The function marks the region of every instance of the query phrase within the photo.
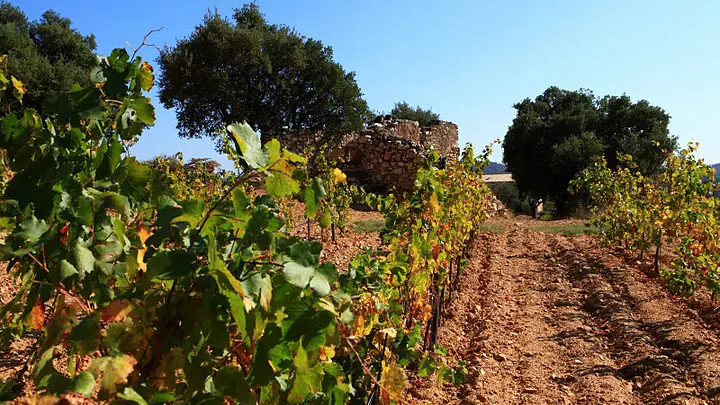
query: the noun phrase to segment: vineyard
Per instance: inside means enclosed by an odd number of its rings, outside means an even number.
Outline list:
[[[217,130],[234,171],[219,171],[205,159],[185,162],[181,154],[140,162],[129,151],[156,118],[148,93],[156,83],[153,67],[138,56],[117,48],[92,72],[93,84],[48,100],[41,112],[28,108],[20,115],[9,112],[0,121],[0,261],[6,271],[0,333],[4,366],[0,400],[32,404],[82,401],[115,403],[304,404],[645,403],[702,404],[720,401],[720,342],[716,298],[720,285],[720,209],[717,198],[720,188],[714,169],[695,156],[696,144],[678,152],[663,151],[666,157],[659,175],[642,175],[632,157],[622,154],[612,166],[599,160],[571,183],[571,191],[591,201],[591,222],[569,219],[544,228],[536,220],[492,217],[493,196],[480,175],[489,162],[492,144],[478,154],[468,144],[457,161],[446,160],[430,149],[409,193],[376,195],[348,183],[348,177],[321,149],[300,154],[289,151],[275,139],[263,144],[249,123],[230,123]],[[0,74],[2,97],[21,105],[27,89],[7,69]],[[369,208],[368,218],[383,222],[378,232],[369,226],[359,233],[372,235],[353,245],[355,205]]]
[[[309,176],[305,157],[282,149],[276,140],[263,145],[248,124],[237,123],[226,126],[228,155],[235,160],[238,174],[208,176],[205,171],[177,169],[167,158],[155,162],[155,167],[139,162],[125,151],[155,119],[153,106],[143,93],[153,88],[153,67],[122,50],[115,50],[94,73],[95,86],[75,88],[62,99],[50,102],[43,114],[27,109],[21,118],[11,114],[2,119],[3,166],[9,174],[2,207],[2,227],[6,232],[1,259],[21,284],[13,299],[2,308],[2,341],[5,348],[21,337],[35,338],[35,352],[16,376],[4,382],[1,393],[7,397],[21,393],[28,369],[36,391],[54,394],[74,392],[104,401],[126,400],[141,404],[173,402],[306,403],[401,403],[408,380],[407,371],[461,385],[467,373],[464,362],[446,360],[436,338],[444,309],[457,287],[478,224],[485,219],[489,192],[475,172],[487,163],[488,150],[478,158],[469,146],[460,160],[437,170],[433,153],[417,175],[415,191],[404,199],[368,195],[346,184],[344,173],[324,161],[316,163],[317,176]],[[291,235],[299,221],[342,232],[347,222],[346,210],[353,199],[378,209],[385,216],[381,247],[355,256],[346,270],[321,259],[322,243]],[[293,218],[287,211],[296,204],[304,205],[304,219]],[[12,90],[20,98],[14,76]]]

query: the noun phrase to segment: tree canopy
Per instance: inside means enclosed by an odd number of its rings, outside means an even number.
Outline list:
[[[45,101],[55,95],[68,92],[74,83],[85,85],[90,84],[90,72],[97,64],[95,53],[96,43],[93,35],[83,35],[71,27],[72,21],[51,10],[45,12],[39,20],[29,21],[25,14],[17,7],[5,2],[0,2],[0,54],[8,55],[7,69],[22,82],[28,90],[23,99],[23,105],[41,111]],[[19,108],[19,102],[13,99],[1,99],[0,110],[4,112],[13,111]]]
[[[650,175],[660,170],[666,154],[664,150],[675,150],[678,140],[669,134],[668,126],[670,117],[662,108],[650,105],[646,100],[633,103],[627,95],[598,98],[588,90],[567,91],[556,87],[551,87],[533,100],[528,98],[514,105],[517,114],[503,141],[503,160],[516,182],[521,193],[529,198],[532,206],[548,199],[553,200],[560,214],[567,214],[570,207],[571,198],[567,191],[569,181],[595,160],[604,156],[612,168],[617,165],[617,153],[631,154],[643,174]]]
[[[215,11],[206,15],[189,37],[179,40],[175,46],[162,48],[158,61],[162,74],[159,84],[160,99],[166,108],[175,108],[180,136],[192,138],[214,136],[223,123],[245,121],[265,134],[289,128],[319,130],[329,134],[360,129],[369,111],[353,73],[346,73],[341,65],[334,61],[332,49],[321,42],[304,36],[288,26],[269,24],[257,5],[253,3],[236,10],[231,20],[222,17]]]
[[[404,101],[396,103],[390,113],[394,118],[401,119],[406,119],[416,121],[418,121],[420,125],[425,125],[433,121],[439,120],[440,118],[439,114],[435,113],[430,109],[422,109],[419,105],[414,108]]]

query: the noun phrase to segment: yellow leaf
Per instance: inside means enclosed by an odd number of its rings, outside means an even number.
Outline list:
[[[430,203],[432,207],[435,212],[439,212],[441,209],[440,204],[439,206],[437,195],[435,194],[433,194],[430,199]]]
[[[323,361],[328,361],[334,357],[335,355],[335,350],[334,346],[330,345],[332,346],[327,346],[321,347],[320,352],[320,360]]]
[[[391,328],[386,328],[379,331],[380,334],[385,335],[386,335],[391,338],[395,338],[397,336],[397,332],[395,328],[389,327]]]
[[[22,104],[22,99],[27,90],[22,82],[13,76],[11,76],[12,83],[14,88],[14,92],[13,92],[16,99]]]
[[[347,177],[348,176],[339,169],[340,168],[334,168],[333,171],[334,180],[336,184],[341,184],[346,183]]]
[[[152,234],[151,229],[145,225],[141,223],[138,227],[138,236],[140,239],[142,246],[138,251],[137,256],[138,269],[142,271],[147,271],[147,265],[144,261],[144,255],[147,250],[145,243]]]
[[[384,405],[388,405],[392,402],[402,402],[402,394],[408,383],[408,380],[404,370],[395,364],[383,364],[382,375],[380,383],[382,388],[381,399],[381,403]]]

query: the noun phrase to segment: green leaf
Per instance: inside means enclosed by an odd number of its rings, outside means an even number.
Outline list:
[[[299,287],[304,288],[309,285],[319,296],[324,296],[330,293],[331,288],[330,284],[336,281],[338,276],[338,271],[334,264],[330,262],[323,263],[320,267],[316,268],[302,265],[296,262],[287,262],[284,266],[283,274],[288,282]]]
[[[232,199],[234,211],[237,218],[245,220],[250,217],[252,210],[251,201],[247,194],[245,190],[241,188],[235,188],[232,193]]]
[[[257,403],[257,399],[250,389],[249,384],[243,372],[239,368],[232,366],[227,366],[222,368],[213,379],[214,385],[217,392],[223,395],[232,397],[241,404],[253,405]]]
[[[77,325],[73,328],[68,339],[77,347],[77,353],[82,356],[95,352],[99,346],[101,335],[101,327],[99,323],[99,314],[86,317]]]
[[[174,402],[175,398],[174,394],[171,393],[166,391],[162,391],[157,393],[150,399],[150,405],[155,405],[170,402]]]
[[[216,281],[219,290],[226,298],[230,307],[230,311],[239,331],[244,339],[247,337],[247,328],[246,313],[243,298],[243,288],[240,282],[229,271],[220,260],[221,265],[212,270],[211,275]]]
[[[47,226],[44,220],[39,220],[34,216],[32,216],[20,222],[19,227],[23,230],[14,234],[22,240],[33,243],[39,240],[39,239],[47,230]]]
[[[73,255],[75,262],[76,268],[80,273],[80,277],[83,278],[85,274],[89,273],[93,271],[95,262],[95,258],[92,253],[84,244],[79,238],[73,248]]]
[[[176,223],[184,222],[188,223],[191,228],[196,228],[200,222],[204,209],[204,203],[199,200],[195,200],[182,204],[183,210],[183,214],[173,219],[171,223],[175,224]]]
[[[312,364],[305,349],[300,344],[293,362],[295,369],[295,376],[288,397],[289,404],[296,404],[300,403],[310,395],[319,392],[322,388],[322,381],[324,373],[322,366],[318,363]]]
[[[326,208],[323,213],[319,221],[319,224],[321,228],[326,228],[330,226],[332,221],[332,216],[329,208]]]
[[[306,206],[305,215],[308,218],[314,218],[317,214],[321,201],[327,196],[321,179],[317,178],[313,178],[311,185],[309,187],[305,187],[302,194],[302,199]]]
[[[139,97],[134,99],[133,106],[137,114],[137,118],[143,123],[147,125],[153,125],[155,122],[155,110],[152,104],[150,99],[145,97]]]
[[[436,361],[426,353],[425,353],[418,367],[418,376],[423,377],[427,377],[432,375],[436,370],[438,365]]]
[[[288,262],[284,264],[283,274],[284,274],[286,280],[292,284],[297,286],[303,288],[307,287],[311,280],[316,270],[312,267],[304,266],[298,263],[294,262]]]
[[[9,81],[6,77],[1,71],[0,74],[0,91],[5,91],[9,82]]]
[[[282,197],[300,192],[300,187],[299,183],[286,174],[275,170],[274,172],[270,173],[266,179],[266,192],[273,197]]]
[[[64,259],[60,261],[59,270],[59,280],[61,281],[73,275],[78,274],[78,270],[71,263]]]
[[[130,401],[134,402],[140,405],[147,405],[147,402],[143,399],[141,395],[139,394],[133,389],[127,386],[122,393],[118,393],[118,397]]]
[[[325,262],[318,268],[310,282],[310,287],[318,293],[318,295],[322,296],[329,295],[331,288],[331,284],[335,282],[338,277],[338,272],[336,266],[331,262]]]
[[[77,375],[70,385],[69,390],[89,397],[93,394],[95,383],[95,378],[90,372],[84,371]]]
[[[234,142],[237,153],[243,158],[250,168],[255,169],[265,167],[268,163],[268,159],[262,149],[259,138],[257,135],[247,123],[235,123],[227,126],[227,130]]]
[[[159,279],[172,279],[186,276],[191,273],[196,269],[195,264],[195,256],[184,249],[170,251],[162,250],[158,252],[147,262],[148,274]]]
[[[292,245],[290,251],[290,256],[292,260],[304,266],[318,266],[320,255],[322,251],[322,244],[316,241],[309,242],[303,241]]]
[[[272,297],[272,281],[269,275],[264,275],[257,273],[243,281],[242,283],[245,293],[253,297],[256,303],[260,304],[261,307],[267,310],[270,304]]]
[[[52,363],[55,347],[53,346],[44,351],[41,355],[39,359],[34,366],[33,373],[33,378],[35,383],[39,388],[43,388],[47,386],[47,382],[51,375],[56,372],[55,368],[54,368]]]

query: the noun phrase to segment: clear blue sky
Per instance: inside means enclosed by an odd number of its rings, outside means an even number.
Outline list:
[[[664,108],[672,117],[670,129],[684,143],[694,139],[701,143],[700,155],[712,162],[720,162],[720,7],[718,0],[504,1],[337,1],[275,1],[258,1],[270,22],[286,24],[333,47],[336,61],[357,74],[357,80],[371,108],[388,111],[399,99],[430,108],[459,125],[461,143],[471,141],[479,148],[494,139],[503,137],[514,116],[512,104],[526,97],[534,97],[552,84],[566,89],[589,88],[599,95],[625,93],[635,100],[645,99]],[[151,43],[173,45],[176,39],[187,36],[209,8],[216,6],[223,15],[231,15],[232,9],[242,7],[242,1],[125,0],[115,5],[86,0],[14,0],[33,20],[49,7],[72,19],[78,31],[96,34],[100,54],[125,45],[125,40],[136,46],[151,28],[166,27],[164,31],[153,35]],[[176,136],[174,113],[158,107],[158,121],[133,150],[141,159],[182,150],[186,157],[216,157],[211,140],[183,140]],[[158,54],[150,48],[144,52],[145,59],[154,59]],[[499,148],[492,158],[501,160]]]

